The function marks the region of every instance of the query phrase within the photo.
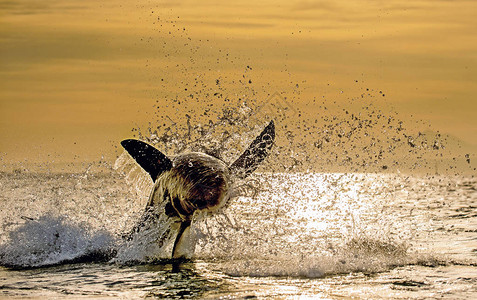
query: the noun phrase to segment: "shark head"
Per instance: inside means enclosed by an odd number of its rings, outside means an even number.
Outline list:
[[[224,205],[227,201],[229,197],[229,190],[231,183],[231,173],[229,167],[222,161],[216,158],[203,153],[194,152],[177,156],[172,159],[172,168],[162,173],[157,180],[157,192],[151,196],[149,205],[154,206],[164,199],[167,201],[165,212],[170,217],[179,217],[184,220],[188,219],[196,210],[208,210],[212,211]]]

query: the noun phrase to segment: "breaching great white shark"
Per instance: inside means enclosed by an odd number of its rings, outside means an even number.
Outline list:
[[[204,153],[193,152],[182,154],[172,157],[168,157],[152,146],[142,141],[131,139],[124,140],[120,143],[125,149],[146,172],[148,172],[154,182],[154,186],[150,195],[142,221],[136,227],[136,232],[148,218],[150,213],[165,203],[162,213],[172,219],[173,223],[181,222],[172,249],[172,259],[181,258],[185,255],[179,249],[184,240],[185,232],[189,230],[194,212],[204,210],[213,211],[226,205],[231,196],[230,190],[234,180],[243,179],[250,175],[269,154],[275,140],[275,122],[271,121],[240,156],[230,165],[219,159]]]

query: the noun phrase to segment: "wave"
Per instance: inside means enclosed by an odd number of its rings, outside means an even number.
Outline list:
[[[49,215],[45,215],[36,220],[30,219],[7,234],[8,242],[0,245],[0,264],[12,268],[22,268],[41,267],[75,262],[104,261],[114,256],[117,239],[109,233],[105,231],[100,231],[92,232],[86,228],[73,224],[62,217],[58,217]]]

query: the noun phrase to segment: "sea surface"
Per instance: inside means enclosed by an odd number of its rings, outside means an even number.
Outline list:
[[[169,247],[159,247],[153,231],[142,240],[124,241],[123,237],[138,221],[153,183],[143,171],[118,159],[115,166],[101,171],[72,173],[14,171],[0,173],[0,298],[24,299],[165,298],[242,299],[246,298],[399,299],[445,298],[450,299],[471,299],[477,297],[477,179],[471,176],[455,176],[366,173],[258,173],[235,187],[243,194],[233,199],[225,209],[216,213],[196,217],[191,229],[195,250],[192,260],[168,261]]]

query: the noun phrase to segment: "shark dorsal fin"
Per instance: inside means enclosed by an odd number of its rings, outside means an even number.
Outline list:
[[[244,178],[251,174],[268,155],[273,145],[275,136],[275,128],[274,123],[272,120],[265,128],[261,133],[250,145],[242,154],[239,158],[230,165],[230,168],[234,175],[239,178]]]
[[[144,142],[137,140],[132,139],[122,140],[121,144],[125,149],[136,161],[151,177],[154,182],[161,173],[168,170],[172,168],[172,163],[170,159],[161,152],[152,146]]]

